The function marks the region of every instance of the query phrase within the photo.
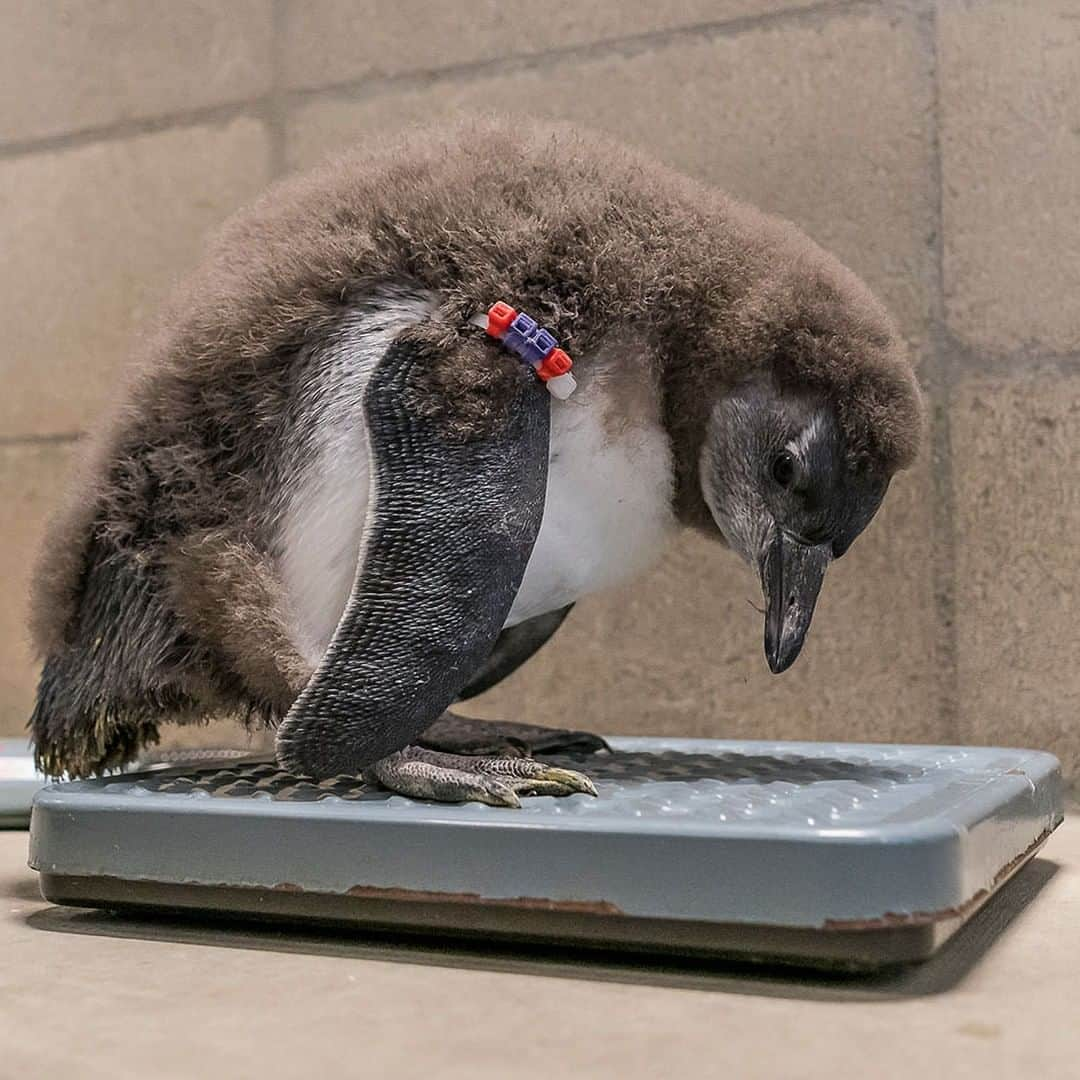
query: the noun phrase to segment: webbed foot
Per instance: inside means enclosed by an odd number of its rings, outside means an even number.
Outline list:
[[[527,757],[475,757],[439,752],[416,746],[410,746],[379,761],[364,771],[364,778],[404,796],[453,803],[473,801],[501,807],[519,807],[521,796],[538,795],[562,796],[580,793],[596,796],[596,789],[589,777],[581,773],[557,767]]]

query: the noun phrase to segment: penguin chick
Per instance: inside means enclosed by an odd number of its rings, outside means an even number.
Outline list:
[[[862,283],[797,230],[605,140],[562,127],[489,122],[415,136],[374,154],[355,153],[276,187],[229,223],[150,338],[118,411],[102,430],[45,544],[34,586],[32,633],[44,663],[32,724],[40,764],[51,774],[87,775],[126,761],[157,736],[158,724],[229,712],[275,725],[278,762],[298,775],[362,774],[406,795],[516,805],[521,794],[592,791],[588,778],[523,757],[464,757],[431,749],[448,705],[505,675],[540,645],[577,598],[643,571],[680,526],[704,530],[757,568],[766,598],[765,650],[772,671],[783,671],[802,647],[827,562],[840,557],[877,510],[892,475],[914,459],[921,425],[920,395],[895,329]],[[502,299],[548,325],[574,358],[579,389],[568,401],[552,401],[533,371],[476,328],[472,319]]]

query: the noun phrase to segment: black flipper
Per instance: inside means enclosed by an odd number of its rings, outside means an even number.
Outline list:
[[[530,658],[551,638],[573,608],[573,602],[564,608],[537,616],[502,631],[497,640],[494,650],[480,669],[459,693],[458,700],[467,700],[480,694],[505,679]]]
[[[462,437],[442,418],[427,415],[413,403],[411,371],[433,359],[429,343],[405,333],[389,348],[369,380],[364,399],[372,461],[373,486],[358,572],[348,604],[321,664],[279,727],[275,748],[281,765],[295,774],[319,777],[355,773],[409,744],[446,709],[492,653],[523,576],[541,522],[546,486],[549,427],[549,394],[531,372],[521,366],[515,399],[504,409],[494,435]]]
[[[481,720],[446,712],[417,738],[418,746],[459,755],[474,755],[568,753],[592,753],[611,749],[603,738],[587,731],[565,728],[555,728],[510,721]],[[459,702],[475,697],[505,679],[530,658],[552,637],[575,605],[570,604],[563,608],[535,617],[502,631],[491,656],[458,696]]]

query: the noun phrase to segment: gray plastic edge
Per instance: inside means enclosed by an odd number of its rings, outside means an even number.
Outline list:
[[[29,865],[42,872],[188,884],[289,888],[337,894],[358,890],[388,890],[510,900],[604,904],[628,915],[811,927],[830,923],[952,913],[992,887],[1004,868],[1052,830],[1062,818],[1061,770],[1052,755],[1023,751],[1022,768],[975,791],[961,805],[958,823],[935,819],[913,826],[803,833],[753,829],[627,829],[564,819],[556,826],[527,821],[503,809],[466,819],[435,807],[430,815],[363,814],[363,805],[330,802],[289,804],[260,799],[199,799],[194,805],[153,793],[113,796],[75,784],[46,787],[35,799]],[[674,749],[716,748],[716,743],[684,739],[664,743]]]

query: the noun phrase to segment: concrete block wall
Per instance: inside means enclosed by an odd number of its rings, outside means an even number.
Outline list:
[[[796,668],[777,680],[764,667],[756,580],[724,550],[687,536],[644,582],[584,601],[540,657],[478,703],[475,712],[615,730],[739,736],[1024,743],[1051,748],[1080,776],[1080,632],[1074,602],[1080,539],[1080,153],[1080,20],[1073,0],[666,0],[653,3],[492,0],[398,0],[232,0],[215,4],[140,0],[43,1],[0,11],[0,278],[6,327],[0,405],[0,534],[6,601],[0,608],[0,733],[23,729],[35,675],[22,630],[27,569],[79,438],[107,402],[139,326],[175,278],[194,263],[204,234],[278,175],[412,122],[492,109],[577,120],[643,146],[665,161],[797,222],[866,278],[892,307],[910,343],[932,406],[929,448],[918,466],[898,479],[878,520],[830,575],[808,645]]]

